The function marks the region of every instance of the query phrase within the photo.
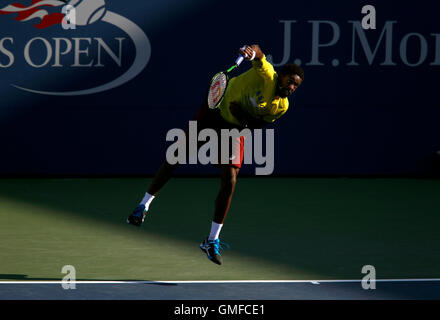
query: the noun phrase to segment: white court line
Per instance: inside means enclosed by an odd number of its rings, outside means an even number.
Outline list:
[[[327,283],[350,283],[363,282],[359,279],[344,279],[342,280],[229,280],[189,281],[191,280],[185,281],[68,281],[70,283],[74,282],[78,284],[230,284],[263,283],[310,283],[314,284]],[[376,282],[440,282],[440,278],[421,278],[419,279],[377,279]],[[0,281],[0,285],[3,284],[64,284],[66,281]]]

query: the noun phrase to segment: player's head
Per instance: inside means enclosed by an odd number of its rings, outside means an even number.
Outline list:
[[[299,66],[295,64],[287,64],[279,71],[278,76],[277,90],[276,94],[283,98],[287,97],[293,93],[302,83],[304,79],[304,73],[303,69]]]

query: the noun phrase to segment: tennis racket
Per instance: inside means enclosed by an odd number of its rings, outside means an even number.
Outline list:
[[[220,72],[215,75],[211,80],[207,99],[209,109],[216,109],[221,103],[224,97],[226,90],[230,77],[231,72],[237,68],[244,61],[245,57],[244,55],[240,55],[236,60],[234,65],[225,71]],[[243,50],[246,48],[244,47],[241,49]],[[254,56],[255,58],[255,53]]]

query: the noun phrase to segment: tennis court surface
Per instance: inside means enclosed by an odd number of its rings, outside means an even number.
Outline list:
[[[440,299],[440,279],[385,279],[376,281],[376,289],[363,290],[360,280],[302,281],[262,281],[194,282],[163,282],[159,281],[135,282],[79,282],[75,284],[75,289],[64,290],[61,282],[43,282],[39,281],[27,282],[1,282],[0,287],[0,299],[5,300],[105,300],[317,300],[364,300],[397,300],[420,299],[425,300]]]
[[[440,180],[417,179],[280,178],[239,178],[231,209],[222,232],[222,240],[230,244],[232,249],[224,252],[224,265],[218,266],[207,260],[197,246],[209,230],[214,201],[220,182],[215,178],[173,178],[152,205],[145,225],[140,229],[125,224],[125,218],[140,200],[150,180],[129,178],[111,179],[0,179],[0,299],[274,299],[440,299],[440,274],[438,196],[440,192]],[[378,280],[374,291],[361,289],[362,269],[365,264],[374,266]],[[65,275],[61,271],[64,265],[75,266],[77,282],[75,290],[63,290],[60,282]]]

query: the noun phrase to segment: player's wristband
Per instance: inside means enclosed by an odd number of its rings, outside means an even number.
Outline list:
[[[256,51],[254,50],[253,49],[253,54],[251,58],[250,57],[250,61],[254,60],[256,55]]]

